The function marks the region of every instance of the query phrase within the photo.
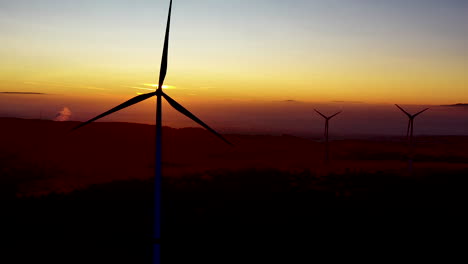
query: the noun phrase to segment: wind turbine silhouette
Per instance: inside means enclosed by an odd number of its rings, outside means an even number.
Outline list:
[[[325,163],[328,163],[329,161],[329,120],[341,113],[343,111],[340,111],[330,116],[326,116],[317,110],[315,108],[314,110],[325,119],[325,130],[324,134],[325,140]]]
[[[228,144],[232,145],[231,143],[218,133],[203,122],[193,114],[165,93],[162,90],[167,71],[168,51],[168,47],[172,5],[172,0],[171,0],[169,8],[161,65],[158,86],[155,92],[139,95],[103,113],[81,124],[72,130],[76,130],[106,116],[155,96],[156,96],[156,142],[155,175],[155,205],[153,243],[154,243],[154,263],[160,263],[161,228],[161,194],[162,172],[162,99],[163,97],[173,108],[194,121],[203,127]]]
[[[413,155],[413,139],[414,123],[414,119],[419,115],[428,110],[430,108],[427,108],[418,112],[417,113],[412,115],[410,114],[397,104],[394,104],[405,114],[406,114],[409,119],[408,122],[407,131],[407,135],[406,135],[408,143],[408,148],[409,170],[412,171]]]

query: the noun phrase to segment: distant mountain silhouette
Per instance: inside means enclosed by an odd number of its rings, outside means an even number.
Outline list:
[[[468,107],[468,103],[457,103],[459,104],[446,105],[442,105],[440,106],[451,107]]]

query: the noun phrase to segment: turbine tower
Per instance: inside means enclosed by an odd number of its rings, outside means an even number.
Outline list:
[[[419,115],[428,110],[430,108],[427,108],[418,112],[417,113],[412,115],[410,114],[397,104],[395,104],[403,113],[407,115],[408,118],[407,135],[406,134],[408,145],[408,152],[409,166],[409,170],[412,171],[413,155],[414,155],[413,151],[413,139],[414,123],[414,119]]]
[[[172,0],[169,7],[165,37],[158,86],[155,92],[139,95],[103,113],[81,124],[72,130],[76,130],[106,116],[155,96],[156,96],[156,138],[155,173],[155,203],[153,243],[154,243],[154,263],[160,263],[161,244],[161,195],[162,173],[162,98],[164,98],[173,108],[194,121],[203,127],[228,144],[232,145],[231,143],[218,133],[173,99],[162,90],[167,71],[168,51],[169,38],[172,4]]]
[[[314,110],[325,119],[325,129],[324,133],[325,141],[325,163],[328,163],[329,161],[329,120],[341,113],[343,111],[340,111],[330,116],[326,116],[317,110],[315,108]]]

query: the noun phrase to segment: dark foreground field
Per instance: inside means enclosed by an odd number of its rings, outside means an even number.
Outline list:
[[[465,252],[456,248],[455,238],[464,235],[464,213],[467,207],[467,170],[449,173],[429,172],[415,176],[399,176],[389,173],[366,173],[350,172],[340,175],[317,176],[309,171],[286,172],[275,170],[245,170],[236,172],[218,171],[166,180],[164,187],[163,258],[166,263],[266,263],[282,258],[287,263],[302,263],[325,257],[331,260],[367,259],[372,261],[404,256],[408,252],[430,254],[432,249],[439,252],[449,244],[453,252]],[[3,216],[5,221],[2,239],[15,250],[16,263],[44,262],[51,263],[151,263],[152,198],[153,183],[149,180],[131,180],[95,185],[83,190],[40,197],[4,199]]]
[[[163,139],[164,209],[162,250],[164,263],[272,263],[280,260],[284,263],[309,263],[325,257],[330,262],[350,260],[380,262],[390,259],[419,261],[442,253],[444,262],[451,257],[465,255],[468,167],[468,137],[417,137],[414,172],[408,173],[405,155],[406,145],[402,138],[394,137],[332,141],[332,163],[323,165],[323,145],[321,141],[290,136],[246,135],[226,135],[236,146],[231,148],[201,129],[164,129]],[[0,263],[151,263],[153,210],[154,126],[114,123],[98,123],[76,133],[67,133],[77,123],[0,118],[0,173],[1,235],[2,242]],[[409,259],[408,252],[415,258]]]

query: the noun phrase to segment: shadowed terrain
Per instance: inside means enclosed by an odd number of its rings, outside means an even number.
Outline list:
[[[0,160],[3,175],[14,174],[16,193],[20,195],[36,195],[54,192],[67,192],[94,184],[104,183],[118,180],[141,179],[151,179],[154,173],[154,126],[125,123],[101,123],[91,124],[88,128],[70,133],[70,129],[76,126],[77,122],[59,122],[2,118],[0,134]],[[370,137],[366,139],[343,139],[330,142],[331,165],[327,166],[323,165],[324,155],[324,145],[320,137],[308,139],[286,135],[280,136],[258,135],[225,135],[235,146],[228,146],[202,129],[196,128],[175,129],[164,127],[163,136],[163,150],[164,176],[169,177],[178,177],[186,174],[218,169],[234,170],[256,168],[288,170],[308,169],[318,174],[338,173],[353,170],[372,172],[393,170],[398,173],[406,173],[407,165],[406,158],[407,146],[404,137]],[[468,168],[468,154],[465,150],[468,146],[468,137],[458,136],[421,136],[415,138],[415,168],[421,170],[441,169],[445,171]]]
[[[467,203],[468,154],[463,150],[468,143],[467,137],[416,137],[415,174],[407,173],[405,158],[406,145],[401,138],[350,139],[331,142],[331,165],[323,165],[323,146],[321,141],[290,136],[246,135],[225,135],[236,147],[228,146],[201,129],[164,129],[164,183],[163,246],[165,263],[199,263],[255,262],[263,263],[283,258],[290,263],[299,263],[299,259],[309,261],[325,256],[336,259],[371,258],[370,252],[398,256],[416,244],[438,248],[451,243],[443,238],[451,232],[462,234],[460,229]],[[0,196],[3,206],[4,231],[2,237],[13,250],[18,263],[29,261],[45,261],[52,263],[150,263],[153,197],[154,126],[118,123],[96,123],[83,130],[67,134],[76,123],[13,119],[0,119],[1,126],[0,163],[1,173]],[[398,250],[389,242],[398,239]]]

